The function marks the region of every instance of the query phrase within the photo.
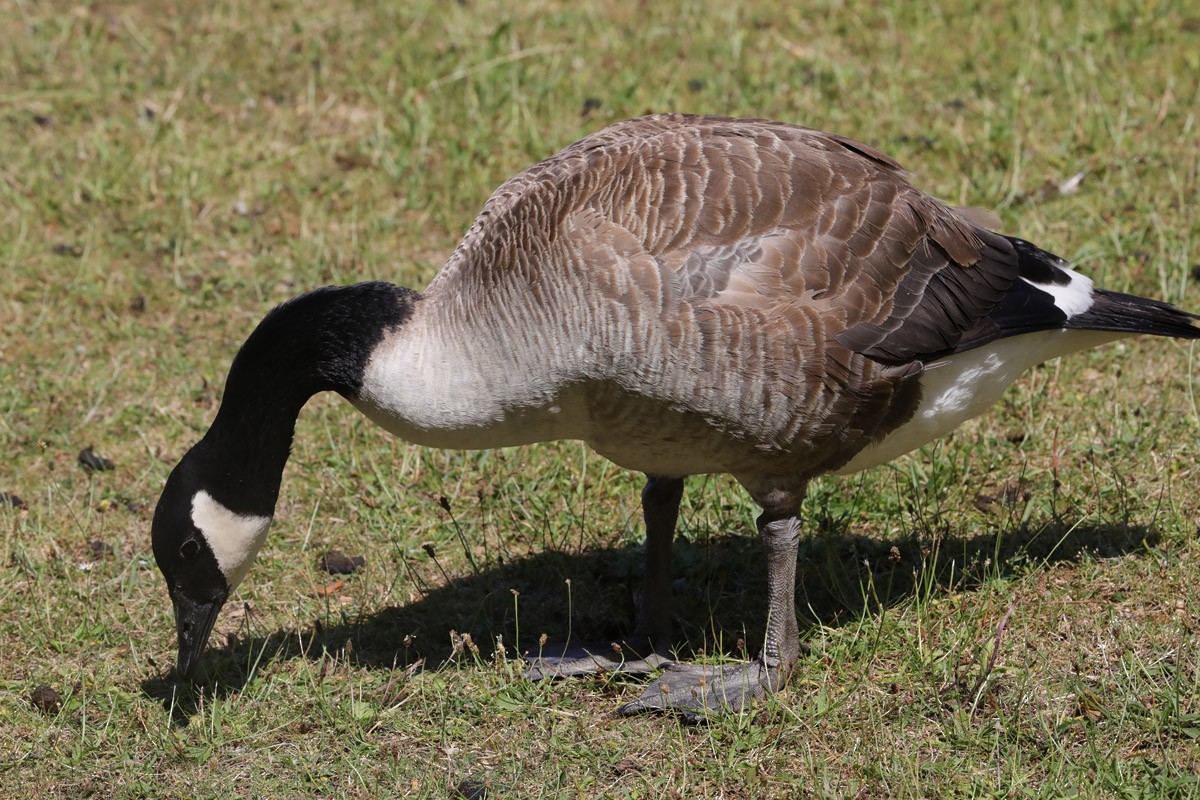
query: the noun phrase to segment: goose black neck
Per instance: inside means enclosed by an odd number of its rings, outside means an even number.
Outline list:
[[[226,383],[223,400],[211,428],[190,454],[208,476],[219,501],[237,513],[263,515],[273,514],[283,470],[290,452],[296,419],[308,399],[318,392],[335,391],[350,399],[359,392],[369,358],[385,335],[405,322],[419,294],[381,281],[344,287],[325,287],[296,297],[271,310],[245,342],[233,362]]]

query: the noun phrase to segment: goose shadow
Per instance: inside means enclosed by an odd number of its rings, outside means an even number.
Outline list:
[[[615,641],[632,630],[643,555],[637,544],[576,552],[549,551],[490,565],[436,588],[413,585],[416,601],[354,616],[335,609],[303,628],[229,636],[224,646],[209,646],[197,683],[182,683],[172,669],[142,682],[143,694],[161,703],[178,724],[185,724],[205,697],[223,697],[241,690],[263,666],[283,660],[335,658],[359,667],[398,670],[446,664],[474,645],[485,659],[494,655],[498,641],[508,654],[536,655],[568,641]],[[843,522],[827,520],[801,543],[798,560],[797,603],[802,640],[811,639],[821,627],[835,627],[888,608],[919,592],[970,591],[987,581],[1090,557],[1109,558],[1143,551],[1159,543],[1160,534],[1151,528],[1121,523],[1070,526],[1060,522],[1027,523],[1021,527],[964,538],[917,536],[881,539],[852,534]],[[740,534],[698,535],[676,539],[673,554],[675,616],[680,655],[700,652],[744,658],[759,651],[767,609],[765,558],[757,537]]]

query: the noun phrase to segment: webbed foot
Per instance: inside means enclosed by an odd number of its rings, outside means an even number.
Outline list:
[[[784,681],[780,669],[771,667],[756,659],[749,663],[713,666],[697,664],[668,663],[659,678],[649,685],[638,699],[625,704],[618,709],[621,714],[630,715],[652,711],[664,711],[676,714],[687,722],[699,722],[714,714],[736,712],[746,708],[780,687]]]
[[[648,674],[674,662],[665,652],[655,650],[646,643],[635,644],[610,642],[587,643],[568,647],[546,645],[540,654],[530,657],[530,667],[523,672],[525,678],[534,681],[565,677],[603,673]]]

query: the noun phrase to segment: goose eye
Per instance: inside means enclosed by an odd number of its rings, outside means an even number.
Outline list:
[[[188,539],[180,548],[180,555],[185,558],[191,558],[198,554],[200,548],[198,542],[193,539]]]

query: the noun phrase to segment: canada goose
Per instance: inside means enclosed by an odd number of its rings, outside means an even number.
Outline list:
[[[619,123],[589,136],[502,184],[424,293],[380,282],[318,289],[278,305],[254,330],[233,360],[216,420],[170,474],[153,518],[153,549],[175,607],[179,672],[186,677],[195,669],[219,609],[244,577],[268,533],[299,410],[317,392],[336,391],[378,424],[409,442],[432,447],[489,448],[567,438],[582,440],[618,465],[646,473],[647,580],[638,631],[651,641],[663,673],[625,712],[668,707],[686,715],[742,706],[783,683],[801,652],[793,597],[800,508],[809,479],[824,473],[850,473],[894,459],[985,411],[1024,370],[1042,361],[1135,334],[1200,338],[1199,318],[1162,302],[1099,290],[1062,260],[1022,240],[988,231],[977,215],[944,205],[912,187],[897,163],[876,149],[843,137],[778,122],[661,114]],[[661,658],[671,630],[669,556],[685,475],[731,473],[763,509],[756,522],[767,552],[769,608],[763,652],[751,663],[714,668],[672,663]],[[597,667],[585,658],[548,667],[567,674]]]

